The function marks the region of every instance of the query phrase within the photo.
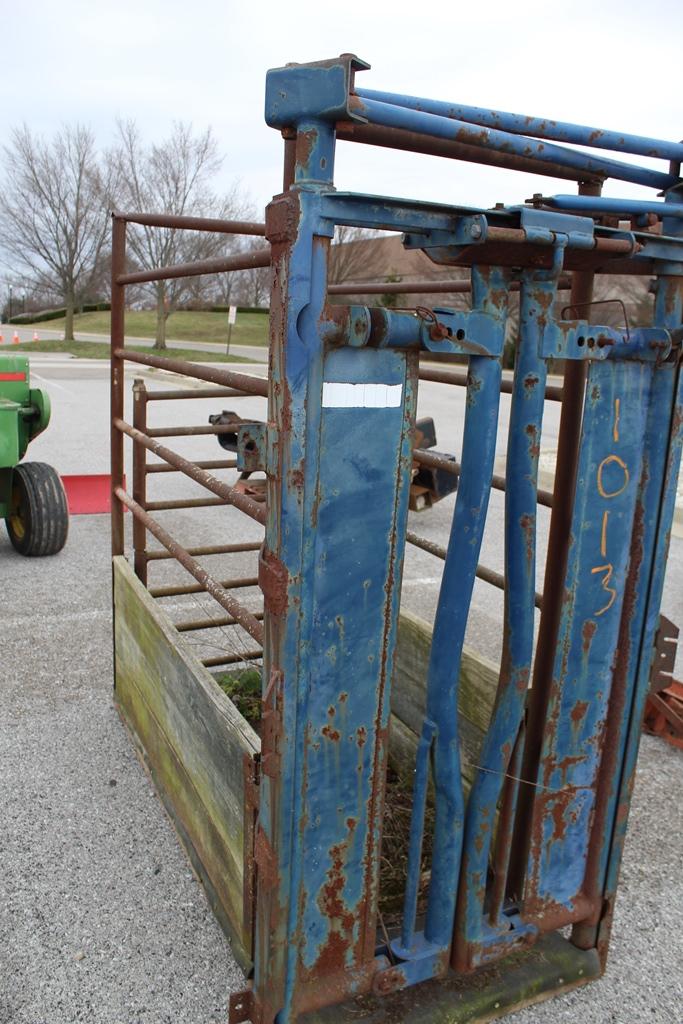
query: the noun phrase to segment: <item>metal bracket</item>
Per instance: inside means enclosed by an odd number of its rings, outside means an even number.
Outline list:
[[[676,658],[677,648],[680,630],[672,621],[660,613],[658,630],[656,634],[652,665],[650,672],[650,693],[656,693],[670,685],[672,681]]]
[[[308,119],[322,120],[331,122],[348,121],[367,123],[367,119],[354,110],[349,100],[356,71],[369,69],[370,65],[353,54],[347,53],[334,58],[308,64],[292,64],[268,71],[266,81],[265,120],[269,126],[282,129],[296,125]]]
[[[488,356],[495,358],[502,354],[505,337],[505,322],[496,317],[476,309],[469,311],[463,311],[441,308],[426,311],[432,314],[433,319],[424,317],[420,334],[421,347],[429,351]]]
[[[254,996],[252,988],[250,987],[244,990],[230,994],[229,1003],[229,1024],[243,1024],[254,1021]]]
[[[519,212],[520,226],[525,232],[527,242],[531,244],[553,245],[559,233],[567,237],[567,248],[592,249],[594,245],[594,224],[591,218],[564,214],[559,215],[553,212],[541,210],[531,207],[522,206],[510,208],[512,212]]]
[[[274,851],[262,827],[258,825],[254,849],[254,857],[258,872],[258,882],[259,890],[264,892],[272,889],[277,885],[278,877],[278,861]]]
[[[261,773],[270,777],[275,777],[279,769],[281,755],[280,746],[280,738],[282,730],[282,695],[284,680],[283,673],[275,668],[271,673],[267,688],[263,697],[263,709],[261,727]]]
[[[592,325],[584,320],[558,320],[548,322],[543,333],[540,354],[545,358],[558,358],[576,360],[631,359],[652,362],[661,361],[669,355],[672,345],[671,333],[663,328],[634,328],[629,331],[602,325]]]
[[[463,216],[456,219],[452,230],[431,229],[421,233],[415,231],[404,234],[402,240],[404,248],[411,249],[444,248],[455,246],[459,247],[482,243],[486,241],[488,226],[487,218],[481,214],[474,214],[469,216]]]
[[[267,425],[263,423],[246,423],[238,427],[237,434],[237,467],[243,472],[266,471],[268,462],[267,455]]]

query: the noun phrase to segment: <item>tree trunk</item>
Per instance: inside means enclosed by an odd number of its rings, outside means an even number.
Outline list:
[[[166,302],[166,290],[164,282],[159,282],[156,289],[157,299],[157,309],[156,332],[154,348],[161,350],[166,350],[166,322],[169,315]]]
[[[64,337],[64,341],[74,341],[74,315],[75,297],[72,289],[67,289],[65,297],[65,314]]]

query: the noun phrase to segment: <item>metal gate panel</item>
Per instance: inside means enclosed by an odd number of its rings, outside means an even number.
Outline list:
[[[564,582],[565,606],[558,642],[532,821],[530,859],[523,906],[524,919],[541,922],[548,916],[557,925],[585,917],[588,910],[583,889],[603,735],[609,704],[625,586],[633,540],[634,516],[650,390],[651,368],[644,363],[608,361],[592,364],[588,376],[580,457],[567,574]]]

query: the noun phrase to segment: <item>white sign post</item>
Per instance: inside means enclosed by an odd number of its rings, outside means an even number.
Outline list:
[[[226,354],[229,354],[232,329],[232,326],[236,323],[237,311],[237,306],[230,304],[228,314],[228,332]]]

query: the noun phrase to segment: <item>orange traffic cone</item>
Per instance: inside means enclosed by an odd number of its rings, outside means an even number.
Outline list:
[[[20,339],[18,334],[15,330],[12,340],[13,344],[18,344],[20,343]]]
[[[4,342],[4,337],[1,332],[0,335],[0,344],[3,344]]]

